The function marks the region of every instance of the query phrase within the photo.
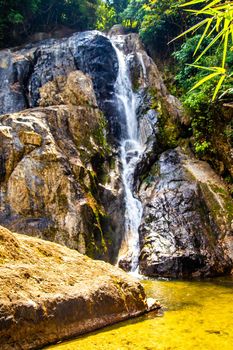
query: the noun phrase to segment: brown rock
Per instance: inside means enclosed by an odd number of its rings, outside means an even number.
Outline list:
[[[23,144],[30,144],[36,146],[41,146],[42,142],[42,136],[35,132],[30,132],[22,131],[19,136],[20,140]]]
[[[147,303],[143,287],[135,280],[119,269],[100,261],[93,261],[75,251],[59,245],[23,235],[14,233],[0,227],[0,264],[1,268],[0,285],[0,302],[1,306],[0,331],[0,338],[1,350],[38,349],[47,344],[80,334],[132,317],[139,315],[147,311]]]
[[[57,76],[54,80],[47,83],[42,87],[40,89],[40,106],[49,106],[63,104],[70,104],[78,106],[92,106],[97,107],[96,98],[94,92],[91,78],[80,71],[75,71],[66,76]]]
[[[0,117],[0,181],[1,200],[0,223],[13,230],[53,241],[77,249],[81,252],[91,254],[98,257],[106,256],[108,252],[102,234],[98,215],[102,215],[102,208],[94,198],[90,201],[92,195],[90,187],[95,182],[95,173],[91,161],[99,153],[106,154],[103,143],[104,137],[100,138],[103,118],[98,109],[88,106],[61,105],[52,107],[38,108]]]
[[[101,258],[114,263],[124,227],[123,218],[122,193],[117,162],[114,171],[113,156],[110,160],[110,147],[106,140],[106,120],[98,108],[92,82],[89,76],[79,71],[75,71],[74,59],[68,60],[66,70],[58,69],[55,74],[53,68],[44,68],[44,61],[49,61],[50,52],[55,60],[53,53],[62,48],[59,46],[48,52],[37,66],[38,70],[30,85],[30,98],[41,107],[0,116],[0,223],[13,230],[66,245],[94,258]],[[33,61],[34,50],[25,57],[18,51],[13,54],[9,52],[0,57],[16,63],[24,70],[24,64]],[[1,111],[23,109],[20,103],[17,107],[9,94],[6,101],[12,102],[12,109],[5,106]],[[52,80],[48,82],[47,69],[53,71],[53,77],[49,76]],[[59,61],[63,68],[63,49]]]

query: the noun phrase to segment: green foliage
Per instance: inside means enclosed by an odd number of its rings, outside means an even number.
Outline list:
[[[188,90],[192,90],[192,86],[206,77],[206,70],[200,70],[199,67],[205,64],[206,66],[213,67],[217,69],[217,65],[221,56],[221,47],[217,46],[214,47],[210,50],[208,55],[203,56],[200,60],[200,65],[195,65],[191,64],[196,46],[199,41],[201,36],[200,34],[196,34],[196,35],[186,40],[179,50],[173,53],[173,57],[175,57],[177,63],[178,73],[176,79],[179,85],[184,93]],[[229,71],[233,72],[232,71],[233,57],[233,52],[229,52],[226,62],[227,67],[229,67]],[[203,41],[201,48],[211,42],[211,38],[206,37]],[[230,81],[228,82],[225,81],[223,85],[224,89],[227,85],[230,89]],[[207,82],[207,87],[211,86],[213,92],[214,84]],[[202,90],[201,84],[197,87]],[[215,81],[215,79],[212,80]]]
[[[224,132],[224,133],[227,138],[229,143],[233,145],[233,120],[231,120],[229,124],[227,124],[225,129]]]
[[[11,10],[8,16],[8,19],[10,23],[15,24],[23,23],[24,19],[24,17],[19,13],[13,10]]]
[[[210,136],[213,130],[214,124],[214,118],[210,101],[211,90],[212,90],[214,81],[210,81],[206,84],[199,87],[199,89],[191,92],[188,92],[195,83],[198,80],[202,79],[204,72],[189,64],[193,60],[193,55],[196,45],[200,39],[200,35],[195,35],[194,37],[187,39],[185,43],[181,46],[180,50],[174,53],[173,55],[176,59],[178,71],[176,78],[177,84],[181,92],[183,105],[187,111],[190,118],[191,128],[190,130],[193,136],[193,143],[194,151],[201,157],[210,152],[211,152],[211,145]],[[210,63],[214,63],[216,59],[216,55],[206,57],[206,62]],[[209,40],[207,37],[203,43],[204,46]]]
[[[115,24],[117,23],[117,17],[116,12],[113,6],[112,6],[107,3],[101,1],[98,7],[96,15],[97,15],[97,19],[96,28],[101,31],[108,30]]]
[[[216,78],[218,78],[213,91],[212,101],[216,99],[218,93],[222,86],[225,79],[232,77],[232,73],[227,72],[227,57],[231,47],[233,44],[233,2],[229,1],[216,0],[212,1],[204,0],[194,0],[181,5],[186,6],[204,4],[201,8],[186,10],[196,16],[205,16],[199,22],[179,35],[176,39],[188,34],[195,32],[204,27],[201,35],[195,48],[194,55],[195,55],[199,52],[198,56],[195,61],[194,67],[210,72],[208,75],[198,80],[198,82],[192,87],[191,91],[199,87],[210,80]],[[219,44],[221,48],[221,55],[217,66],[202,66],[197,64],[202,58],[206,56],[207,52],[218,44]],[[202,44],[207,36],[211,38],[211,39],[208,45],[200,50]]]
[[[176,34],[180,34],[182,30],[184,30],[189,22],[189,15],[182,15],[182,12],[178,6],[184,2],[184,0],[177,0],[179,1],[171,0],[164,1],[154,0],[130,0],[127,8],[123,13],[123,24],[129,28],[138,29],[141,36],[144,42],[160,49],[161,50],[167,50],[167,44]]]
[[[196,153],[200,155],[203,154],[205,154],[208,149],[209,151],[209,149],[211,145],[211,143],[205,140],[201,142],[196,141],[194,144]]]
[[[196,65],[191,65],[190,62],[192,62],[195,48],[201,37],[201,33],[196,35],[186,40],[179,50],[173,54],[176,60],[176,64],[178,72],[176,76],[176,83],[180,91],[183,104],[190,117],[190,132],[192,133],[193,147],[198,156],[202,158],[207,155],[210,156],[214,153],[212,142],[212,135],[218,122],[218,115],[220,115],[217,104],[211,103],[211,99],[218,76],[205,82],[205,84],[200,84],[198,88],[194,90],[191,88],[198,82],[205,78],[205,71],[197,68]],[[208,52],[208,55],[203,56],[200,60],[200,65],[216,66],[221,58],[221,47],[217,46],[213,46]],[[233,66],[233,52],[230,52],[226,60],[226,64],[229,68]],[[230,81],[225,80],[220,91],[222,92],[231,88]],[[211,42],[211,38],[206,37],[201,44],[200,50]],[[228,139],[230,140],[231,129],[229,126],[226,131]]]
[[[208,91],[200,91],[184,95],[183,100],[183,104],[188,111],[191,117],[191,129],[193,137],[193,142],[194,150],[198,156],[202,157],[211,152],[212,150],[211,139],[211,135],[213,131],[214,127],[214,115],[211,107],[209,103],[209,96]]]
[[[221,58],[222,51],[221,50],[221,46],[214,46],[208,51],[208,55],[202,56],[200,59],[200,66],[196,65],[190,64],[193,60],[193,56],[195,52],[195,48],[201,38],[201,34],[196,34],[196,35],[186,40],[179,50],[173,53],[174,58],[175,56],[178,74],[176,76],[176,81],[183,95],[190,91],[190,97],[195,99],[196,93],[192,94],[193,86],[198,87],[200,94],[204,93],[206,97],[210,100],[216,85],[218,81],[218,77],[217,75],[211,79],[207,79],[204,85],[200,84],[206,77],[206,70],[200,70],[199,67],[204,65],[211,67],[217,67],[218,63]],[[230,79],[224,81],[219,91],[222,93],[226,90],[228,96],[232,95],[231,81]],[[229,74],[233,74],[233,52],[229,52],[226,58],[226,66],[229,72]],[[206,37],[201,43],[200,50],[208,45],[211,41],[211,37]]]
[[[126,8],[129,2],[129,0],[106,0],[107,4],[112,8],[113,8],[116,15],[116,23],[120,23],[119,22],[121,19],[121,15],[122,13]]]
[[[27,0],[23,1],[11,0],[0,0],[0,46],[12,45],[19,43],[27,36],[37,31],[47,32],[60,27],[58,26],[67,26],[74,29],[79,30],[94,29],[96,25],[96,13],[100,0]]]
[[[109,30],[114,24],[118,24],[121,23],[122,13],[124,11],[128,4],[129,0],[105,0],[107,1],[100,0],[96,15],[97,15],[97,21],[96,28],[100,30]]]

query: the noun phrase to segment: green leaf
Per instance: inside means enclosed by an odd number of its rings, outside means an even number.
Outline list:
[[[192,0],[194,1],[190,1],[186,3],[180,5],[180,7],[185,7],[190,5],[194,5],[205,1],[206,0]]]
[[[195,62],[199,61],[202,56],[213,46],[215,42],[224,35],[225,30],[224,28],[221,32],[216,35],[216,36],[211,42],[202,52],[195,61]]]
[[[204,83],[220,74],[219,72],[214,72],[216,73],[212,73],[207,76],[203,78],[194,85],[190,90],[190,92],[202,85]]]
[[[187,30],[182,33],[178,36],[171,40],[168,44],[169,44],[174,41],[180,38],[186,34],[188,34],[188,33],[196,30],[202,26],[206,23],[207,23],[209,19],[207,18],[193,26]]]
[[[215,0],[213,1],[204,7],[203,9],[199,10],[200,15],[202,13],[207,9],[213,8],[216,4],[221,3],[221,0]],[[205,0],[204,2],[206,2]]]
[[[222,62],[222,67],[226,66],[225,65],[227,52],[228,46],[228,39],[229,35],[229,31],[228,28],[225,34],[224,43],[223,51]]]
[[[217,72],[218,70],[219,74],[225,74],[225,69],[221,67],[207,67],[193,64],[189,64],[189,66],[190,66],[201,69],[208,70],[208,71]]]
[[[210,26],[213,21],[213,18],[210,18],[208,21],[208,22],[204,31],[201,38],[200,39],[197,46],[196,47],[194,54],[195,56],[197,52],[207,33]]]
[[[213,102],[215,100],[219,90],[220,90],[221,87],[225,78],[226,78],[226,75],[222,75],[224,76],[221,76],[220,80],[219,80],[214,92],[212,99]]]

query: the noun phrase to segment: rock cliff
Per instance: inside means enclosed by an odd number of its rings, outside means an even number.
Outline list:
[[[42,43],[31,45],[19,51],[3,50],[0,54],[1,94],[0,92],[1,113],[18,113],[1,116],[0,160],[1,166],[0,174],[1,186],[1,223],[14,230],[64,244],[92,257],[99,258],[114,262],[116,257],[123,230],[124,220],[122,200],[123,193],[118,170],[118,161],[113,148],[108,143],[106,137],[106,120],[98,106],[104,110],[104,101],[109,98],[117,70],[115,53],[108,39],[94,31],[83,34],[77,34],[66,40],[47,40]],[[79,68],[91,75],[85,75]]]
[[[51,39],[19,49],[5,50],[0,52],[0,168],[0,223],[13,230],[64,244],[92,257],[115,262],[125,231],[125,207],[119,155],[119,141],[125,130],[124,114],[117,109],[115,85],[119,64],[115,50],[110,38],[94,31],[75,34],[69,38],[57,40]],[[188,147],[187,119],[179,101],[169,93],[153,60],[148,56],[136,34],[120,35],[117,45],[125,54],[135,95],[140,140],[144,151],[137,165],[132,184],[135,196],[141,200],[143,205],[142,223],[139,230],[140,238],[140,268],[143,273],[153,276],[159,275],[180,277],[229,273],[233,265],[232,200],[225,185],[206,163],[196,161]],[[117,35],[115,30],[112,35]]]

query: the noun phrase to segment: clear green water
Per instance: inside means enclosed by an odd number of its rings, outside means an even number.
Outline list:
[[[220,278],[218,279],[198,282],[196,281],[189,282],[179,281],[144,281],[143,283],[146,289],[148,296],[159,299],[163,305],[163,309],[159,314],[151,313],[145,316],[115,325],[68,342],[49,347],[50,350],[120,350],[189,350],[233,350],[233,278]]]

